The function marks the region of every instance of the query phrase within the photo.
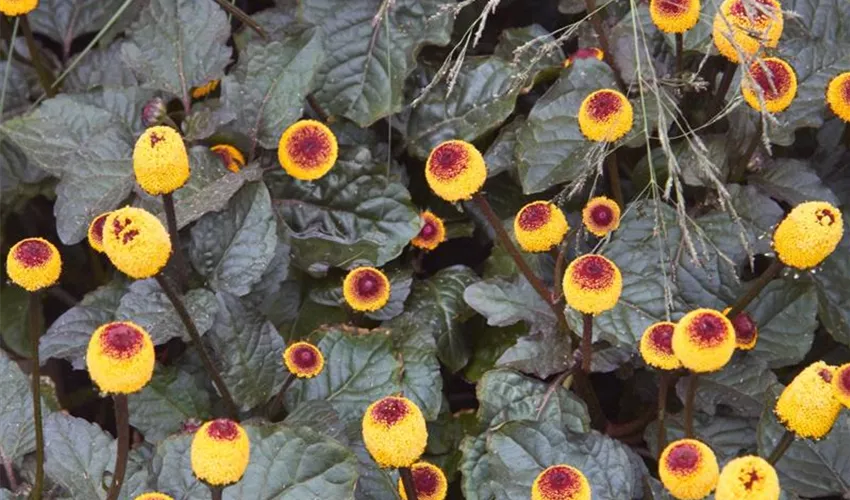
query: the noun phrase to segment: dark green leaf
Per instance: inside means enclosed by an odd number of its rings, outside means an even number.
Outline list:
[[[126,66],[121,53],[121,46],[116,43],[104,49],[94,49],[89,52],[64,80],[63,89],[67,91],[87,91],[99,87],[134,87],[138,85],[138,80],[131,70]]]
[[[380,321],[390,320],[403,312],[405,303],[410,293],[413,282],[412,271],[408,270],[401,271],[397,270],[385,271],[391,286],[389,301],[386,305],[377,311],[364,313],[367,317]],[[342,277],[333,276],[325,279],[317,286],[310,286],[309,299],[319,304],[336,307],[345,307],[345,301],[342,290]]]
[[[400,500],[397,488],[397,483],[388,469],[384,469],[379,467],[366,449],[362,439],[362,433],[360,420],[350,422],[346,430],[347,437],[349,438],[350,446],[356,455],[358,464],[358,472],[359,476],[355,491],[355,499],[360,500],[372,500],[376,499],[387,500]]]
[[[188,343],[191,339],[172,304],[154,279],[134,281],[129,287],[126,294],[122,297],[115,313],[115,319],[135,322],[149,332],[155,345],[162,344],[173,338],[181,338]],[[217,304],[213,293],[203,288],[197,288],[183,295],[182,300],[201,335],[207,332],[211,327],[216,314]]]
[[[188,141],[196,141],[208,138],[213,135],[222,127],[231,123],[237,119],[237,114],[232,110],[225,107],[220,100],[206,100],[193,106],[192,112],[189,115],[183,122],[181,126],[184,131],[184,139]]]
[[[0,326],[0,337],[4,346],[19,356],[30,357],[32,353],[28,330],[28,314],[29,293],[18,286],[4,287],[0,292],[0,316],[3,320]]]
[[[744,418],[715,415],[709,416],[697,412],[694,421],[694,437],[705,443],[714,451],[721,465],[727,461],[743,454],[755,454],[757,447],[755,431],[758,423],[758,418]],[[684,424],[681,413],[677,415],[668,415],[665,421],[668,443],[676,440],[685,438]],[[646,429],[644,436],[652,456],[660,456],[657,444],[658,428],[658,421],[653,421]]]
[[[331,404],[323,400],[306,401],[301,404],[291,413],[287,415],[283,423],[291,428],[295,428],[303,426],[309,427],[316,432],[340,441],[341,442],[346,442],[345,429],[343,423]]]
[[[493,54],[513,64],[511,72],[515,74],[515,78],[524,77],[523,87],[533,83],[538,74],[544,71],[554,71],[555,77],[563,64],[565,57],[560,45],[552,34],[537,23],[526,27],[505,29],[501,34]]]
[[[72,498],[82,498],[94,500],[106,498],[107,491],[104,486],[104,473],[112,470],[115,461],[116,441],[98,426],[85,420],[59,412],[46,416],[44,423],[44,435],[47,452],[44,466],[45,474],[52,480],[66,489]]]
[[[507,171],[513,172],[515,168],[515,158],[514,154],[517,141],[517,132],[523,128],[525,124],[525,117],[516,117],[500,129],[499,134],[487,150],[484,156],[488,177],[492,177]]]
[[[3,112],[4,116],[9,111],[29,104],[29,97],[31,90],[31,85],[35,80],[36,75],[33,69],[23,64],[13,60],[10,67],[7,68],[7,58],[0,59],[0,75],[8,74],[5,90],[5,96]]]
[[[543,379],[566,370],[572,365],[572,353],[570,337],[565,333],[557,329],[553,323],[518,339],[515,345],[507,349],[496,361],[496,366],[510,367]]]
[[[517,277],[511,282],[498,278],[490,279],[471,284],[464,292],[464,299],[467,304],[486,318],[489,326],[507,326],[522,321],[532,324],[554,324],[555,318],[551,308],[540,297],[526,280],[521,277]]]
[[[795,159],[782,158],[774,161],[756,175],[751,177],[749,181],[761,189],[768,195],[793,205],[812,200],[825,201],[836,205],[840,204],[830,188],[825,185],[815,171],[811,169],[808,162]]]
[[[711,415],[716,415],[718,406],[725,408],[727,413],[742,417],[758,417],[763,411],[765,400],[765,393],[772,385],[777,383],[776,376],[768,368],[765,363],[745,354],[738,354],[720,371],[700,375],[695,400],[695,408]],[[675,391],[684,402],[687,389],[688,377],[680,379]]]
[[[771,369],[800,363],[810,350],[818,326],[817,315],[817,295],[813,286],[809,283],[784,279],[773,281],[766,286],[747,310],[758,326],[759,336],[756,346],[749,355],[766,362]]]
[[[3,396],[3,404],[0,408],[0,453],[13,464],[18,462],[27,454],[35,450],[35,430],[33,422],[32,394],[30,390],[31,383],[29,377],[22,372],[19,366],[4,353],[0,351],[0,392]],[[49,410],[42,405],[44,417],[49,414]]]
[[[123,3],[123,0],[39,0],[37,9],[28,15],[34,31],[46,35],[55,41],[63,44],[65,54],[70,53],[71,42],[79,35],[100,30]]]
[[[835,252],[825,260],[821,267],[822,272],[817,272],[813,276],[818,298],[818,314],[825,327],[836,340],[846,345],[850,345],[850,296],[844,292],[850,285],[850,238],[844,237]],[[845,220],[844,235],[850,234],[850,221]]]
[[[401,379],[401,392],[419,406],[427,420],[433,420],[437,418],[442,402],[443,381],[437,356],[437,349],[435,337],[431,329],[434,323],[424,323],[415,314],[407,312],[384,325],[390,329],[394,347],[402,364]]]
[[[190,450],[192,438],[192,434],[181,434],[167,438],[157,444],[156,453],[153,459],[153,472],[156,479],[156,490],[164,492],[182,500],[211,500],[210,489],[194,477],[190,461]]]
[[[515,345],[519,338],[528,333],[528,326],[523,323],[517,323],[509,327],[495,327],[483,326],[473,327],[475,321],[470,321],[469,327],[472,354],[470,359],[463,371],[464,378],[474,383],[478,382],[485,373],[494,367],[498,358],[509,348]]]

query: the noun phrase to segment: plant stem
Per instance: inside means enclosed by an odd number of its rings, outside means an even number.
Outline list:
[[[127,394],[117,394],[112,398],[114,399],[118,446],[115,467],[112,482],[107,495],[107,500],[117,500],[122,487],[125,475],[130,443],[129,414]]]
[[[849,148],[850,150],[850,122],[846,123],[843,130],[842,138],[841,142],[843,142],[848,150]]]
[[[192,341],[195,345],[205,368],[219,392],[225,404],[228,415],[232,420],[238,418],[238,409],[226,385],[219,372],[215,367],[197,329],[182,300],[164,276],[160,273],[155,276],[156,279],[174,307],[189,334]]]
[[[269,408],[267,415],[268,420],[274,422],[277,415],[279,414],[284,402],[286,392],[296,378],[294,374],[289,373],[281,388]]]
[[[583,316],[583,331],[581,343],[581,347],[582,363],[581,368],[584,373],[590,373],[591,368],[592,346],[592,337],[593,315],[585,313]]]
[[[42,312],[39,292],[33,292],[29,294],[28,309],[28,325],[32,357],[31,388],[36,449],[36,467],[34,483],[31,496],[31,500],[41,500],[43,491],[44,473],[44,444],[40,388],[40,377],[39,342],[41,331]]]
[[[175,206],[172,193],[165,193],[162,196],[167,225],[173,248],[173,254],[175,261],[175,266],[177,269],[178,281],[182,290],[188,279],[188,270],[185,263],[176,217]]]
[[[717,92],[714,97],[714,101],[712,109],[719,110],[730,87],[739,65],[726,61],[723,76],[721,82],[718,87]]]
[[[770,455],[767,460],[771,465],[775,465],[781,458],[789,447],[793,442],[795,437],[794,433],[786,429],[783,435]]]
[[[608,422],[592,384],[589,374],[575,367],[573,371],[573,383],[577,393],[586,403],[591,420],[591,424],[592,428],[603,431],[608,427]]]
[[[402,481],[406,496],[408,500],[418,500],[417,492],[415,488],[415,484],[411,469],[408,467],[403,467],[398,469]]]
[[[209,488],[210,488],[212,500],[222,500],[223,491],[223,487],[218,487],[210,485]]]
[[[0,448],[0,462],[1,460],[6,474],[10,489],[12,493],[16,493],[18,489],[18,483],[17,478],[14,471],[14,465],[10,457],[6,456],[1,447]]]
[[[666,370],[661,372],[659,387],[657,413],[658,427],[657,446],[659,457],[666,445],[666,424],[665,426],[666,414],[667,397],[672,376],[672,374]]]
[[[603,51],[603,57],[606,63],[612,68],[617,85],[623,93],[627,93],[628,89],[613,59],[613,55],[610,49],[610,45],[601,20],[596,12],[596,5],[595,0],[585,0],[585,4],[587,12],[590,16],[590,22],[596,34]]]
[[[624,203],[617,160],[615,151],[611,151],[605,160],[607,169],[609,176],[609,180],[612,196],[617,204],[622,210],[624,207]]]
[[[226,11],[235,17],[241,22],[259,34],[263,39],[268,39],[268,37],[264,30],[246,13],[237,7],[224,0],[213,0]]]
[[[759,119],[752,143],[748,147],[744,154],[738,159],[730,173],[729,180],[732,182],[739,182],[743,181],[746,172],[746,168],[749,163],[752,156],[758,148],[758,147],[761,142],[761,137],[763,130],[763,121]]]
[[[729,310],[726,315],[729,319],[733,319],[747,307],[750,303],[771,280],[784,268],[784,264],[779,259],[775,259],[770,265],[767,270],[755,280],[746,292],[740,297],[736,301]]]
[[[698,373],[692,372],[689,377],[687,383],[687,389],[684,410],[685,438],[692,438],[694,435],[693,423],[694,415],[694,400],[697,389],[699,377]]]
[[[565,271],[566,263],[566,243],[558,248],[557,255],[555,258],[554,277],[554,299],[559,305],[563,295],[563,282],[562,278]]]
[[[52,97],[57,93],[51,84],[53,77],[50,71],[46,66],[41,53],[37,45],[26,14],[19,17],[20,21],[20,26],[24,34],[31,59],[41,85],[48,97]],[[10,51],[14,48],[10,43]]]
[[[677,76],[681,74],[683,70],[683,33],[675,33],[675,49],[676,71]]]

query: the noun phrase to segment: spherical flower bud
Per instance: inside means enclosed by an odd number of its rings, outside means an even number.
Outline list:
[[[420,458],[426,447],[428,435],[425,419],[416,404],[404,397],[394,397],[390,396],[379,400],[373,403],[367,408],[362,420],[362,434],[365,446],[375,461],[382,467],[409,467]]]
[[[106,254],[116,268],[135,279],[144,279],[154,276],[167,264],[172,248],[168,232],[158,218],[143,209],[132,207],[126,207],[111,212],[107,217],[103,234],[103,246]]]
[[[583,135],[592,141],[603,142],[614,142],[625,136],[633,127],[633,107],[626,97],[617,90],[609,89],[602,89],[591,93],[581,103],[578,114],[579,127]]]
[[[238,424],[232,420],[220,418],[203,424],[196,432],[192,441],[190,455],[192,471],[198,479],[214,486],[224,486],[238,482],[242,477],[248,465],[250,456],[250,442],[244,429]]]
[[[850,72],[844,72],[835,77],[829,82],[826,93],[826,100],[831,110],[842,120],[846,122],[850,122]]]
[[[152,127],[160,124],[167,115],[167,109],[166,102],[160,97],[154,97],[143,106],[141,119],[142,123],[145,127]]]
[[[126,321],[108,323],[99,327],[91,337],[87,349],[86,362],[90,377],[103,393],[118,394],[130,394],[141,390],[150,380],[154,371],[155,357],[154,349],[149,333],[136,324]]]
[[[661,31],[668,33],[683,33],[695,26],[698,21],[700,12],[700,4],[699,0],[650,0],[650,15],[653,22]]]
[[[700,500],[707,496],[715,487],[718,481],[719,473],[719,468],[715,454],[708,446],[699,441],[692,439],[682,439],[671,443],[665,448],[659,459],[659,476],[666,489],[678,500]]]
[[[850,408],[850,362],[837,368],[833,376],[832,382],[836,399],[843,405],[848,408]]]
[[[223,162],[227,169],[235,173],[240,171],[245,166],[245,159],[242,153],[236,147],[226,144],[219,144],[211,147],[210,150],[218,155]]]
[[[324,366],[324,358],[320,350],[315,346],[308,342],[301,341],[293,344],[287,347],[283,354],[283,361],[290,373],[300,378],[312,378],[321,373]]]
[[[742,310],[735,318],[731,319],[735,332],[736,348],[740,350],[752,350],[756,345],[758,338],[758,328],[756,323],[752,317],[747,313]],[[727,307],[723,312],[725,316],[731,308]]]
[[[563,288],[567,304],[574,309],[582,313],[595,315],[613,308],[619,299],[622,289],[622,276],[618,267],[610,260],[600,255],[594,254],[589,254],[577,258],[571,262],[566,271],[563,280]]]
[[[794,378],[790,384],[784,389],[776,403],[774,411],[779,421],[790,431],[802,438],[820,439],[830,431],[838,416],[841,408],[841,404],[836,396],[833,384],[835,376],[835,367],[828,365],[821,360],[810,365]]]
[[[322,123],[314,120],[300,120],[287,128],[281,136],[278,146],[278,159],[283,169],[292,177],[302,180],[316,180],[327,174],[337,161],[338,153],[338,145],[336,137],[330,129]]]
[[[34,10],[38,7],[38,0],[0,0],[0,12],[8,16],[13,16],[24,15]]]
[[[672,344],[672,339],[675,326],[675,323],[664,321],[650,325],[644,332],[640,340],[639,349],[642,357],[647,364],[656,368],[664,370],[674,370],[682,367],[681,363],[673,353]]]
[[[761,457],[755,456],[744,456],[732,460],[725,465],[720,474],[715,495],[715,500],[778,500],[781,492],[778,476],[773,466]]]
[[[410,467],[413,478],[414,487],[416,491],[418,500],[444,500],[447,493],[447,480],[442,470],[438,467],[427,462],[417,462]],[[402,500],[408,500],[401,478],[398,482],[398,491]]]
[[[106,219],[110,212],[105,212],[93,219],[89,226],[87,234],[88,243],[93,249],[99,253],[104,253],[103,240],[103,236]]]
[[[531,493],[531,500],[591,500],[591,487],[587,479],[582,472],[571,466],[562,464],[549,467],[545,469],[537,476],[532,484]]]
[[[770,57],[755,61],[749,66],[749,78],[743,78],[741,82],[742,93],[746,102],[754,109],[759,111],[763,109],[768,112],[772,113],[781,112],[789,107],[797,92],[797,79],[794,70],[788,63],[781,59],[773,57]],[[765,104],[762,109],[759,99],[760,94]]]
[[[429,211],[423,211],[421,215],[423,225],[418,234],[411,240],[411,244],[415,247],[428,251],[436,249],[439,245],[446,240],[446,231],[443,221],[437,216]]]
[[[137,182],[142,189],[152,195],[168,194],[183,186],[190,176],[190,171],[188,155],[182,138],[176,130],[167,126],[155,126],[147,129],[136,142],[133,154],[133,166]]]
[[[196,87],[192,89],[191,94],[194,99],[200,99],[207,96],[216,90],[220,84],[220,80],[214,79],[200,86]]]
[[[715,16],[713,24],[713,37],[714,43],[720,53],[730,61],[734,63],[740,63],[739,51],[748,57],[757,53],[762,46],[770,48],[776,47],[784,27],[784,22],[780,4],[777,0],[724,0]]]
[[[603,237],[615,230],[619,227],[621,213],[619,205],[615,201],[603,196],[599,196],[591,199],[584,208],[582,212],[582,216],[583,222],[588,231],[598,237]]]
[[[595,59],[602,62],[604,58],[604,53],[601,48],[591,47],[589,48],[580,48],[570,55],[563,63],[563,67],[566,68],[572,65],[576,60],[589,59]]]
[[[430,153],[425,166],[425,174],[428,185],[435,194],[446,201],[453,202],[469,199],[482,188],[487,176],[487,171],[483,156],[472,144],[459,140],[451,140],[442,143],[435,147]]]
[[[788,266],[803,270],[817,266],[835,250],[843,235],[843,220],[841,211],[827,202],[809,201],[796,206],[779,224],[774,232],[772,244],[780,261]]]
[[[61,257],[57,249],[53,244],[42,238],[27,238],[16,243],[10,250],[7,256],[6,267],[9,278],[16,284],[30,292],[34,292],[54,285],[60,277],[62,266]]]
[[[150,493],[146,493],[138,496],[133,500],[175,500],[170,496],[162,493],[156,492],[152,492]]]
[[[724,367],[732,357],[735,347],[735,332],[731,321],[718,311],[711,309],[701,308],[690,312],[680,319],[675,328],[672,340],[673,352],[685,368],[697,373],[716,371]]]
[[[519,211],[514,220],[514,231],[516,239],[522,249],[527,252],[544,252],[561,243],[569,228],[566,218],[560,208],[553,203],[546,201],[536,201],[525,205]]]
[[[390,297],[391,285],[385,274],[378,269],[371,267],[361,267],[351,270],[347,275],[343,284],[343,294],[346,302],[353,310],[369,312],[379,310],[386,305]]]

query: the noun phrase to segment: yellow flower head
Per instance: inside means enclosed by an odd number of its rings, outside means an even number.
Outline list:
[[[300,378],[312,378],[321,373],[324,366],[324,358],[320,350],[315,346],[308,342],[301,341],[293,344],[287,347],[283,354],[283,361],[289,372]]]
[[[589,254],[577,258],[571,262],[566,271],[563,280],[563,287],[567,304],[581,313],[595,315],[613,308],[619,299],[622,289],[622,276],[618,267],[610,260],[600,255],[594,254]]]
[[[563,66],[565,68],[571,66],[574,61],[584,59],[595,59],[602,62],[604,58],[604,53],[601,48],[591,47],[589,48],[580,48],[573,53],[564,61]]]
[[[56,247],[45,239],[39,238],[27,238],[16,243],[10,250],[7,256],[6,267],[9,278],[16,284],[28,291],[32,292],[49,287],[56,283],[60,276],[62,268],[61,257]]]
[[[100,253],[104,253],[103,240],[103,232],[107,216],[108,216],[110,212],[105,212],[93,219],[89,226],[87,236],[90,246],[96,251]]]
[[[725,465],[720,474],[715,495],[715,500],[778,500],[780,496],[780,486],[778,476],[773,466],[761,457],[755,456],[744,456],[732,460]]]
[[[418,406],[407,398],[390,396],[383,398],[373,403],[367,408],[362,420],[362,434],[366,448],[375,461],[382,467],[409,467],[418,460],[424,451],[427,443],[428,434],[425,420]]]
[[[176,130],[167,126],[156,126],[146,129],[135,144],[133,155],[133,166],[137,182],[142,189],[152,195],[158,195],[171,193],[184,185],[189,178],[190,172],[188,155],[182,138]]]
[[[715,454],[708,446],[699,441],[692,439],[682,439],[671,443],[664,449],[659,459],[659,476],[666,489],[678,500],[700,500],[709,494],[717,485],[719,473],[719,468]]]
[[[133,500],[175,500],[170,496],[162,493],[156,492],[152,492],[150,493],[146,493],[138,496]]]
[[[850,408],[850,362],[837,368],[834,373],[832,382],[836,399],[847,408]]]
[[[453,202],[469,199],[482,188],[487,176],[487,171],[483,156],[472,144],[459,140],[451,140],[442,143],[435,147],[430,153],[426,163],[425,174],[428,185],[435,194],[446,201]]]
[[[640,340],[639,349],[642,357],[647,364],[656,368],[664,370],[674,370],[682,367],[681,363],[673,353],[672,344],[672,339],[675,326],[675,323],[663,321],[651,325],[645,330]]]
[[[743,78],[741,82],[742,93],[746,102],[755,110],[762,110],[759,100],[759,93],[761,93],[766,111],[772,113],[780,112],[788,108],[796,95],[797,89],[797,79],[793,68],[784,60],[773,57],[755,61],[749,66],[749,78]]]
[[[531,490],[531,500],[591,500],[591,487],[587,479],[582,472],[572,466],[560,464],[546,468],[535,478]]]
[[[447,480],[442,470],[438,467],[427,462],[417,462],[411,466],[411,471],[413,478],[414,485],[418,500],[444,500],[447,493]],[[408,500],[402,481],[399,478],[398,485],[398,490],[402,500]]]
[[[167,231],[158,218],[141,208],[125,207],[110,213],[107,217],[103,234],[103,246],[106,254],[116,268],[135,279],[144,279],[154,276],[167,264],[172,248],[170,239]]]
[[[599,196],[591,199],[584,208],[582,214],[583,222],[588,231],[598,237],[603,237],[615,230],[619,227],[621,212],[618,204],[614,201],[604,196]]]
[[[193,472],[197,478],[213,486],[223,486],[238,482],[242,477],[248,465],[250,456],[250,442],[244,429],[237,423],[228,419],[220,418],[203,424],[195,433],[191,444],[190,459]]]
[[[661,31],[668,33],[683,33],[695,26],[698,21],[700,12],[700,0],[650,0],[650,15],[653,22]]]
[[[211,147],[210,150],[215,153],[220,157],[227,169],[233,172],[239,172],[245,164],[245,159],[243,155],[236,147],[226,144],[219,144]]]
[[[516,240],[525,252],[544,252],[559,244],[563,239],[569,228],[567,221],[561,209],[553,203],[546,201],[535,201],[523,206],[517,214],[514,220],[514,229]]]
[[[838,75],[829,82],[826,93],[826,99],[831,110],[842,120],[846,122],[850,122],[850,72],[846,72]]]
[[[371,267],[361,267],[351,270],[347,275],[343,284],[343,293],[346,303],[356,311],[375,311],[385,306],[389,299],[391,291],[391,285],[385,274],[378,269]]]
[[[0,12],[8,16],[13,16],[24,15],[34,10],[38,7],[38,0],[0,0]]]
[[[446,240],[446,231],[443,221],[437,216],[428,210],[421,213],[423,225],[419,233],[411,240],[411,244],[415,247],[428,251],[436,249],[439,245]]]
[[[593,141],[602,142],[614,142],[626,135],[633,127],[633,107],[626,97],[617,90],[609,89],[602,89],[591,93],[581,103],[578,114],[579,127],[584,136]]]
[[[734,63],[740,63],[739,51],[749,57],[757,53],[762,46],[770,48],[776,47],[784,27],[784,23],[781,6],[777,0],[724,0],[715,16],[713,24],[713,39],[719,53]]]
[[[758,338],[758,328],[756,323],[752,317],[747,313],[742,311],[735,318],[730,320],[734,328],[735,332],[736,348],[740,350],[752,350],[756,345]],[[725,316],[731,308],[727,307],[723,312]]]
[[[214,79],[200,86],[196,87],[192,89],[191,94],[194,99],[200,99],[210,94],[216,90],[220,83],[220,80]]]
[[[711,309],[701,308],[690,312],[680,319],[675,328],[672,340],[673,352],[685,368],[698,373],[715,371],[724,367],[730,360],[734,352],[736,343],[734,327],[729,319],[718,311]]]
[[[120,394],[130,394],[141,390],[150,380],[154,371],[155,355],[154,348],[149,334],[141,327],[131,322],[121,321],[103,324],[93,333],[88,345],[86,361],[90,377],[103,393]]]
[[[810,201],[802,203],[794,208],[780,223],[774,232],[772,244],[779,260],[788,266],[803,270],[817,266],[835,250],[843,235],[843,220],[841,211],[827,202]]]
[[[337,161],[338,153],[338,143],[336,137],[330,129],[322,123],[314,120],[300,120],[287,128],[281,136],[278,146],[278,159],[283,169],[292,177],[302,180],[316,180],[327,174]]]
[[[790,431],[803,438],[821,439],[830,431],[838,416],[841,408],[841,404],[836,396],[833,384],[835,376],[835,367],[828,365],[821,360],[808,366],[787,385],[777,401],[774,411],[779,421]]]

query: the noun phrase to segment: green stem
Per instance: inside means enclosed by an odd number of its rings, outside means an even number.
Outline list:
[[[116,460],[112,482],[107,495],[107,500],[117,500],[121,490],[125,476],[130,443],[129,412],[127,394],[117,394],[113,396],[115,408],[115,415],[118,441],[117,446],[117,453]]]
[[[269,407],[267,414],[267,417],[269,421],[275,422],[277,416],[280,412],[284,402],[287,389],[289,388],[296,378],[294,374],[289,373],[280,390]]]
[[[731,85],[739,65],[732,63],[729,61],[725,61],[725,68],[721,82],[718,87],[717,92],[714,97],[714,101],[712,109],[719,110]]]
[[[772,262],[768,268],[762,275],[757,278],[743,295],[739,297],[726,314],[729,319],[733,319],[744,310],[768,283],[784,268],[784,264],[777,259]]]
[[[241,22],[259,34],[263,39],[268,39],[267,35],[260,25],[247,14],[236,6],[224,0],[213,0],[227,12],[237,18]]]
[[[773,451],[767,459],[768,463],[775,465],[781,458],[793,442],[795,437],[794,433],[786,429],[782,437]]]
[[[698,385],[699,376],[697,372],[692,372],[689,377],[687,383],[687,389],[684,410],[685,438],[692,438],[694,435],[694,428],[693,424],[694,416],[694,401]]]
[[[666,445],[666,415],[667,397],[672,376],[671,372],[665,371],[661,372],[659,387],[657,413],[658,427],[657,446],[659,457]]]
[[[175,205],[172,193],[166,193],[162,195],[164,210],[166,216],[167,226],[172,242],[175,265],[179,279],[180,287],[182,289],[188,281],[188,270],[186,266],[176,218]]]
[[[16,17],[13,27],[10,41],[9,50],[3,77],[2,84],[0,87],[0,121],[2,121],[7,84],[9,75],[11,71],[11,68],[14,51],[13,43],[16,38],[20,20]]]
[[[613,199],[622,210],[624,207],[624,203],[617,160],[616,151],[612,151],[607,157],[605,161],[609,177],[609,181]]]
[[[418,500],[417,490],[416,492],[415,484],[411,469],[408,467],[403,467],[398,469],[402,481],[406,496],[408,500]]]
[[[53,78],[50,70],[46,67],[40,51],[37,45],[26,14],[20,17],[20,25],[25,37],[30,55],[31,60],[34,66],[41,85],[48,97],[53,97],[56,93],[51,84]]]
[[[584,373],[590,373],[591,368],[592,348],[592,337],[593,315],[584,313],[583,316],[583,331],[581,343],[581,349],[582,363],[581,368]]]
[[[31,500],[41,500],[43,492],[44,472],[44,444],[40,388],[40,374],[39,341],[41,330],[42,311],[39,292],[29,293],[28,314],[28,325],[32,357],[31,387],[36,448],[36,469],[34,483],[31,495]]]

